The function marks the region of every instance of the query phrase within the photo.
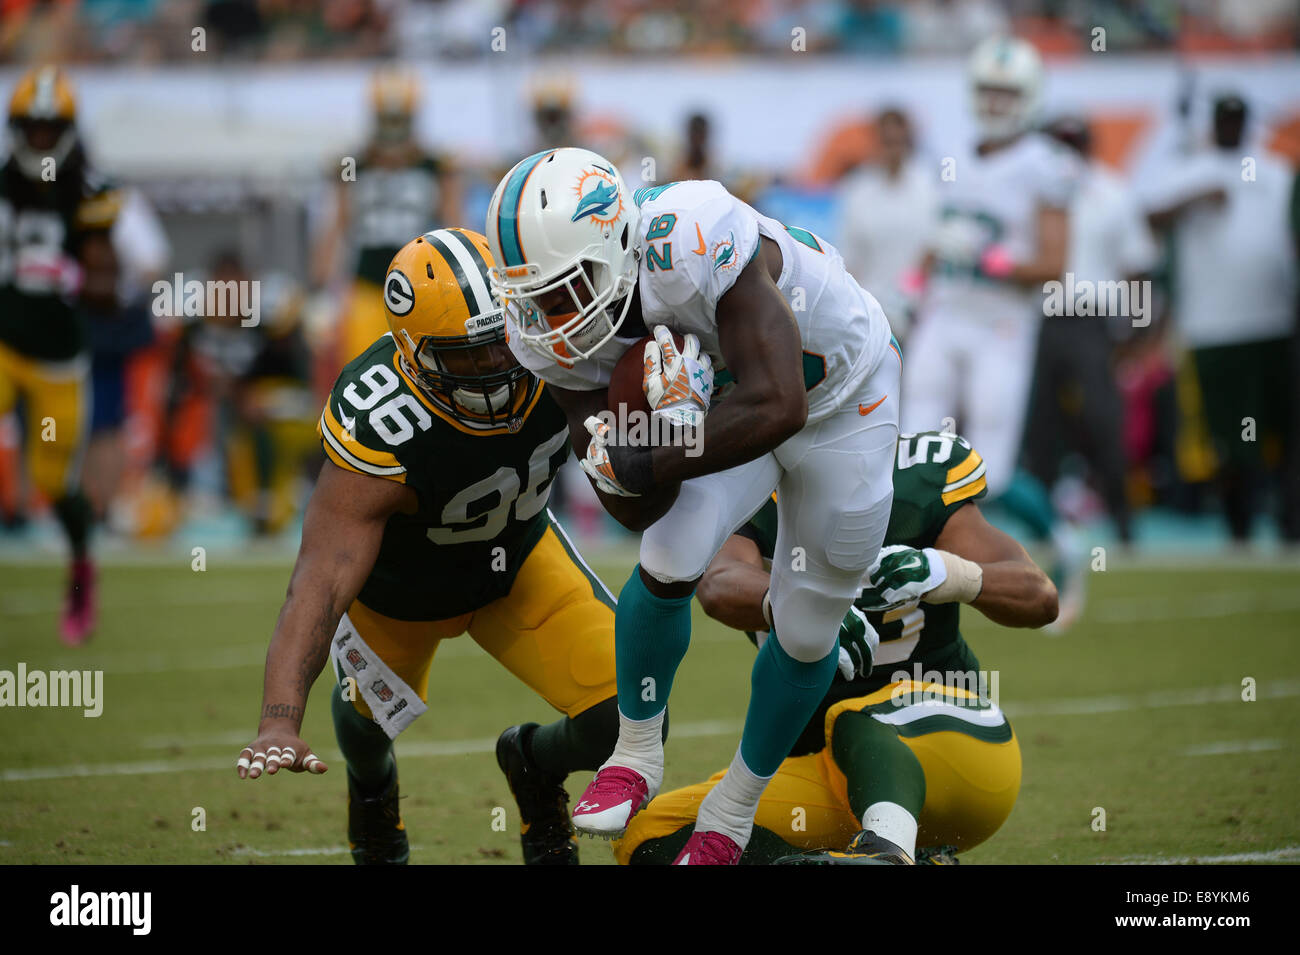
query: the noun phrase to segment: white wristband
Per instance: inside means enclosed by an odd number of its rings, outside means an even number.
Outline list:
[[[941,557],[947,572],[945,581],[922,597],[925,602],[935,604],[952,602],[969,603],[978,598],[982,590],[982,569],[980,565],[949,552],[937,549],[933,551]]]
[[[774,629],[773,614],[770,596],[770,587],[764,594],[761,607],[763,615],[768,625],[769,630]]]

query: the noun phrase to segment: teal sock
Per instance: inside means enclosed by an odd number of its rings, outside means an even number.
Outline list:
[[[650,719],[663,711],[668,702],[675,673],[688,648],[691,630],[691,595],[673,599],[660,598],[650,593],[642,581],[638,564],[619,595],[615,624],[616,671],[618,690],[618,709],[630,720]]]
[[[1024,522],[1037,540],[1046,540],[1050,538],[1057,520],[1056,513],[1046,488],[1039,480],[1023,470],[1017,470],[1007,490],[997,498],[996,503],[1017,519]]]
[[[826,693],[834,676],[838,660],[838,645],[820,661],[805,663],[794,660],[780,646],[774,631],[769,636],[756,658],[751,675],[751,694],[740,749],[745,764],[756,776],[765,777],[773,775],[787,756]]]
[[[362,793],[368,796],[377,795],[386,789],[395,768],[392,742],[378,725],[358,712],[351,701],[344,700],[340,689],[336,689],[331,695],[331,709],[337,742],[347,764],[347,769]]]
[[[859,822],[868,808],[879,802],[891,802],[903,807],[915,817],[919,817],[925,799],[926,787],[924,772],[915,754],[902,740],[894,726],[879,722],[864,712],[846,711],[836,719],[831,736],[831,752],[836,764],[846,777],[849,804]]]

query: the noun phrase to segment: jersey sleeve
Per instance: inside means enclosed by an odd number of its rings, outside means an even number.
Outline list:
[[[403,484],[407,483],[407,469],[392,448],[387,446],[372,424],[366,411],[357,409],[348,394],[368,396],[376,390],[370,383],[360,381],[358,373],[373,367],[372,363],[361,363],[370,351],[345,367],[337,380],[322,410],[317,429],[324,451],[331,462],[346,470]],[[381,388],[388,379],[379,382]]]
[[[757,252],[760,240],[758,222],[752,210],[716,182],[683,182],[643,203],[640,228],[643,239],[641,286],[647,325],[673,319],[671,326],[682,332],[708,331],[716,328],[716,306],[721,297],[733,286],[740,273]]]
[[[1031,186],[1038,201],[1050,207],[1064,209],[1068,207],[1080,184],[1082,168],[1075,156],[1064,147],[1044,137],[1039,138],[1039,153],[1030,167],[1033,173]]]
[[[962,437],[948,433],[926,432],[900,436],[894,481],[894,497],[886,543],[921,547],[932,546],[949,518],[964,505],[986,496],[985,464],[978,452]]]

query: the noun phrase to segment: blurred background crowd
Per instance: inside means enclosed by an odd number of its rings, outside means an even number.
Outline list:
[[[141,63],[184,60],[190,53],[188,28],[199,24],[209,29],[213,49],[226,57],[271,61],[388,56],[479,57],[489,52],[482,39],[496,25],[510,29],[522,51],[548,53],[598,50],[625,54],[718,55],[785,50],[793,27],[804,28],[808,50],[886,55],[963,53],[986,35],[1014,30],[1052,54],[1087,50],[1095,26],[1105,27],[1113,50],[1179,50],[1193,52],[1294,48],[1299,36],[1296,4],[1287,0],[903,0],[725,0],[694,4],[668,0],[614,0],[596,4],[581,0],[166,0],[4,0],[5,27],[0,57],[21,59],[30,51],[75,62],[105,61]]]
[[[1022,466],[1049,486],[1061,511],[1119,541],[1300,539],[1295,285],[1300,107],[1294,60],[1300,22],[1295,1],[1013,0],[755,0],[692,4],[653,0],[589,3],[576,0],[0,0],[0,84],[7,97],[28,65],[64,63],[80,95],[73,124],[85,152],[120,194],[120,206],[100,268],[88,260],[78,300],[93,358],[93,408],[83,482],[106,540],[174,539],[195,529],[296,542],[297,521],[322,457],[314,430],[324,396],[342,365],[383,327],[380,285],[390,256],[413,235],[444,224],[482,229],[488,195],[501,174],[533,147],[584,144],[616,160],[629,183],[715,177],[764,212],[814,230],[839,246],[851,271],[885,306],[905,351],[920,295],[913,276],[932,236],[948,119],[964,110],[964,57],[980,38],[1010,30],[1043,52],[1050,82],[1041,124],[1078,157],[1069,269],[1099,280],[1147,280],[1154,290],[1149,325],[1114,319],[1045,318]],[[825,102],[852,89],[816,141],[791,150],[778,113],[753,129],[764,102],[745,101],[748,135],[737,136],[737,82],[763,75],[765,58],[786,53],[802,28],[808,52],[849,85],[794,89],[789,100]],[[17,541],[39,534],[49,506],[22,468],[25,420],[16,407],[0,419],[0,520]],[[234,317],[160,307],[157,282],[258,282],[261,320],[250,328]],[[501,25],[517,79],[502,109],[518,122],[495,148],[479,104],[457,104],[455,91],[493,67],[493,30]],[[302,130],[277,120],[224,122],[223,89],[234,83],[301,106]],[[618,536],[575,471],[557,486],[557,503],[581,536]],[[854,77],[884,57],[918,78],[906,97],[863,93]],[[1258,434],[1242,440],[1242,422],[1216,416],[1223,393],[1246,388],[1258,395]],[[690,61],[698,94],[676,95],[652,129],[638,119],[656,110],[657,71],[679,77]],[[1115,79],[1111,109],[1091,109],[1087,69],[1122,72],[1134,61],[1135,80]],[[170,117],[131,98],[172,84],[183,109]],[[572,65],[591,51],[621,59],[619,79]],[[312,60],[291,90],[275,64]],[[203,30],[203,77],[192,77],[195,26]],[[1135,88],[1155,70],[1168,77],[1159,93]],[[1097,66],[1094,29],[1101,26],[1109,62]],[[734,72],[712,93],[705,86],[724,62]],[[353,120],[332,124],[334,97]],[[606,104],[621,97],[639,107],[622,114]],[[1250,179],[1239,172],[1247,148],[1255,164]],[[442,125],[428,136],[430,109]]]

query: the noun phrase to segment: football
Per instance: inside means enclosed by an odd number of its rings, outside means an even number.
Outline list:
[[[642,386],[644,371],[644,357],[645,345],[653,340],[653,336],[646,336],[633,343],[616,363],[608,388],[608,408],[622,421],[624,416],[636,411],[647,414],[651,411]],[[684,347],[684,337],[673,332],[674,342],[679,350]],[[620,411],[620,405],[626,405],[626,411]]]

